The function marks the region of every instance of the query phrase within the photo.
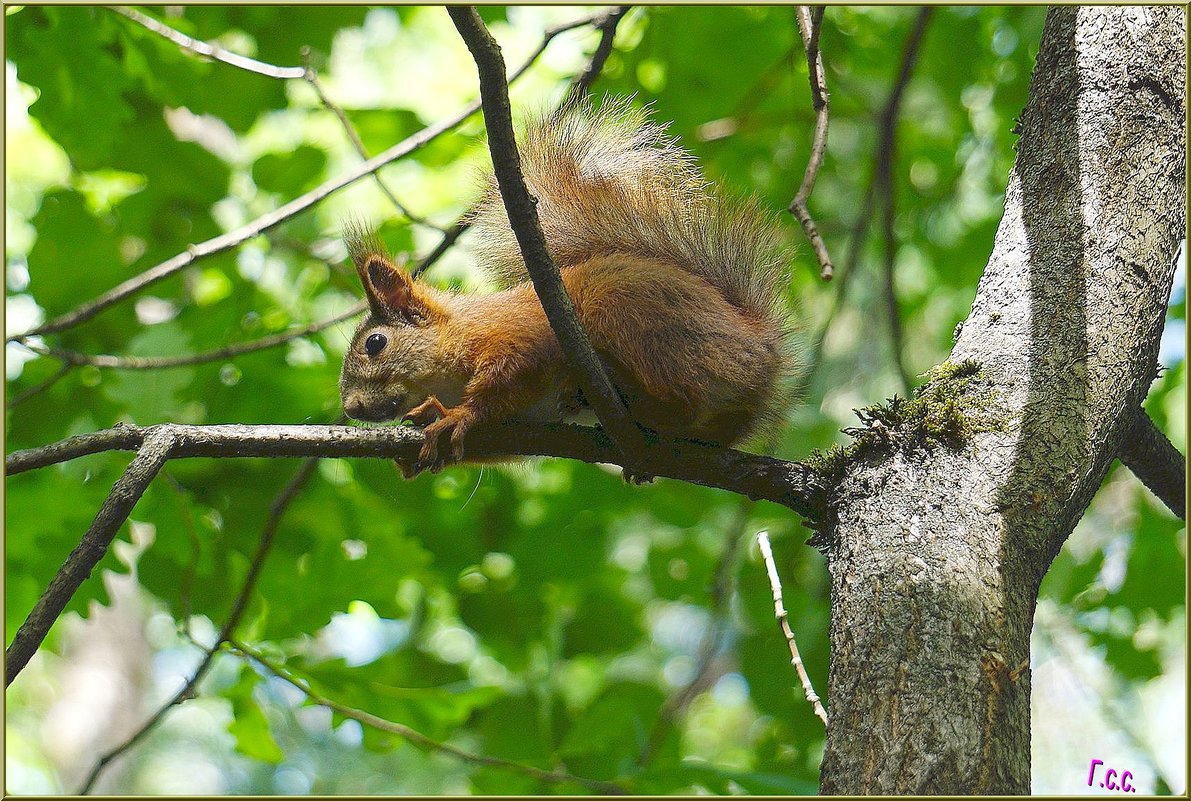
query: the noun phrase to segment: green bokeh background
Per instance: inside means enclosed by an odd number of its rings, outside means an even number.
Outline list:
[[[792,673],[752,534],[770,531],[800,647],[815,687],[826,688],[829,609],[826,565],[788,510],[677,482],[628,487],[614,470],[556,460],[501,467],[459,467],[407,483],[383,460],[326,460],[285,516],[239,636],[332,698],[474,752],[596,779],[619,779],[635,793],[814,793],[824,736]],[[194,244],[246,223],[360,162],[339,122],[303,80],[284,82],[199,59],[108,9],[57,7],[6,7],[6,317],[9,334],[62,312]],[[298,467],[286,460],[172,461],[7,698],[7,792],[73,792],[95,759],[177,690],[230,610],[274,498]],[[1140,792],[1185,792],[1185,528],[1118,465],[1045,580],[1034,636],[1034,791],[1081,792],[1092,757],[1133,772]],[[934,11],[901,110],[894,167],[897,289],[907,368],[917,376],[946,357],[991,249],[1045,12],[1041,7],[961,7]],[[188,703],[107,772],[98,789],[113,793],[535,793],[583,791],[423,750],[307,703],[294,689],[227,653]],[[814,125],[805,65],[791,7],[664,7],[631,10],[596,89],[650,105],[715,180],[783,211],[802,177]],[[421,255],[440,234],[399,214],[371,180],[363,180],[237,249],[207,259],[46,343],[94,354],[175,355],[242,342],[335,316],[359,300],[338,232],[348,216],[375,220],[393,251]],[[181,32],[280,66],[310,61],[373,155],[475,98],[475,68],[442,8],[192,7],[145,9]],[[125,422],[327,423],[338,417],[337,374],[351,323],[226,362],[147,372],[78,368],[6,414],[6,452]],[[824,284],[796,222],[784,219],[797,252],[789,267],[788,296],[808,339],[823,328],[842,283],[848,287],[800,404],[790,410],[777,455],[793,459],[842,440],[853,409],[904,391],[889,342],[877,218],[867,229],[854,273]],[[830,148],[810,204],[836,263],[841,263],[873,169],[878,124],[917,8],[830,7],[821,37],[831,100]],[[89,523],[127,458],[103,453],[7,481],[5,616],[8,639]],[[473,201],[487,156],[478,115],[380,174],[414,215],[446,227]],[[1185,452],[1184,276],[1179,270],[1161,356],[1165,366],[1146,407]],[[599,39],[588,28],[560,35],[512,93],[517,115],[552,106]],[[514,65],[535,48],[545,29],[592,9],[487,7],[483,14]],[[5,353],[9,400],[55,375],[61,364],[11,344]],[[464,238],[427,276],[444,286],[483,291]],[[713,632],[706,674],[678,715],[666,703],[690,681]]]

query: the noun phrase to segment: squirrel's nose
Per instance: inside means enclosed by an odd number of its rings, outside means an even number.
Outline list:
[[[358,398],[353,397],[344,400],[344,411],[350,418],[360,420],[364,418],[362,416],[365,412],[365,408],[362,402]]]
[[[344,410],[349,417],[357,420],[371,422],[381,422],[393,419],[397,414],[401,405],[401,398],[390,398],[370,407],[359,395],[352,395],[344,398]]]

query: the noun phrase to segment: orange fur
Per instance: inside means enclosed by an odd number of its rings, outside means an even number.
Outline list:
[[[574,107],[530,130],[522,166],[536,196],[548,242],[581,323],[636,422],[658,432],[730,445],[774,420],[783,398],[782,381],[796,364],[786,316],[780,309],[777,290],[780,262],[775,255],[773,227],[752,203],[733,203],[707,188],[689,156],[625,105],[595,114]],[[473,220],[488,264],[512,286],[492,295],[460,295],[443,292],[414,279],[386,258],[364,232],[354,231],[349,244],[372,308],[346,355],[341,383],[345,409],[355,418],[373,420],[408,417],[426,425],[421,461],[439,465],[439,438],[449,435],[453,457],[461,459],[467,431],[479,423],[514,418],[555,417],[578,406],[576,383],[531,284],[524,279],[498,198],[490,193]]]

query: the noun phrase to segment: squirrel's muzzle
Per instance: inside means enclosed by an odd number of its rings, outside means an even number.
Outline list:
[[[404,399],[400,397],[383,399],[378,402],[372,402],[358,394],[352,394],[343,398],[344,410],[349,417],[356,420],[368,422],[384,422],[397,418],[404,409],[402,403]]]

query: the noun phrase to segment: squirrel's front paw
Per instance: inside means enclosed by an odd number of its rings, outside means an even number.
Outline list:
[[[428,468],[433,472],[440,472],[447,463],[446,454],[440,456],[438,449],[439,438],[450,430],[451,453],[452,461],[461,461],[464,455],[463,438],[474,422],[474,417],[469,411],[457,408],[445,409],[442,417],[426,426],[423,431],[425,440],[414,468]]]
[[[448,409],[433,395],[429,395],[422,403],[416,406],[404,415],[402,419],[410,421],[417,425],[425,426],[448,415]]]

